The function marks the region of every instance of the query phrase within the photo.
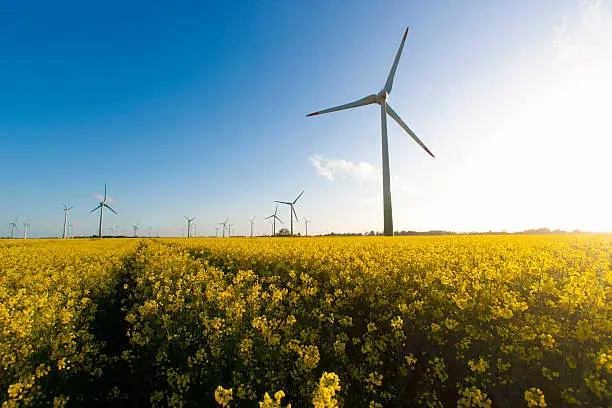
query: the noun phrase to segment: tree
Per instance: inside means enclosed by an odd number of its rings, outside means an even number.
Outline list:
[[[290,234],[290,233],[289,229],[285,228],[281,228],[278,233],[277,235],[282,236],[289,236]]]

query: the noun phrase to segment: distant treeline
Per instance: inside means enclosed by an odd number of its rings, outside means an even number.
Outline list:
[[[452,235],[512,235],[535,234],[576,234],[591,233],[579,230],[567,231],[558,229],[552,230],[546,228],[539,228],[535,229],[529,229],[518,232],[498,231],[476,232],[460,232],[440,230],[420,231],[395,231],[394,236],[429,236]],[[364,233],[338,233],[332,232],[328,234],[324,234],[324,236],[381,236],[384,234],[379,231],[371,231]]]

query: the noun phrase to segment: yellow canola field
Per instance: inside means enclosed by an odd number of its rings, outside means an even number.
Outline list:
[[[100,344],[93,339],[91,324],[98,305],[93,300],[111,295],[113,280],[112,272],[122,264],[122,255],[136,246],[125,240],[1,240],[0,245],[0,401],[4,401],[3,406],[29,406],[50,404],[63,405],[69,396],[64,389],[75,376],[87,377],[99,375],[97,364]]]
[[[548,236],[504,236],[272,238],[125,240],[98,240],[75,242],[0,243],[0,321],[2,325],[0,399],[8,405],[35,405],[39,402],[90,401],[162,406],[315,406],[450,406],[473,407],[510,406],[611,406],[612,398],[610,379],[612,372],[612,237],[608,235],[552,235]],[[99,315],[116,317],[110,334],[100,333]],[[103,313],[109,307],[116,311],[120,303],[122,313]],[[81,371],[78,376],[67,374],[68,368]]]

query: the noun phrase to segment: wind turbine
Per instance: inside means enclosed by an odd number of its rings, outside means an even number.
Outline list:
[[[277,203],[274,214],[271,215],[267,217],[265,217],[265,219],[269,219],[272,218],[273,229],[273,233],[272,236],[275,236],[276,234],[276,229],[275,224],[276,220],[277,220],[282,223],[283,223],[281,219],[277,217],[278,205]]]
[[[184,218],[187,220],[187,235],[188,239],[190,237],[191,225],[192,221],[197,217],[192,217],[191,219],[185,216]]]
[[[309,114],[306,116],[313,116],[376,103],[380,105],[381,109],[382,152],[383,182],[384,231],[384,235],[389,236],[393,236],[393,226],[390,181],[389,159],[387,133],[387,115],[394,119],[430,156],[435,157],[391,107],[388,103],[388,97],[391,92],[394,78],[408,32],[407,27],[384,87],[379,93],[369,95],[361,99],[342,105]]]
[[[298,199],[303,195],[304,191],[303,190],[293,202],[275,201],[276,203],[280,203],[285,204],[290,206],[291,229],[291,236],[293,236],[293,217],[295,217],[296,222],[298,222],[298,218],[295,211],[294,206]]]
[[[312,222],[306,218],[304,218],[304,220],[306,231],[306,238],[308,235],[308,223]]]
[[[223,222],[218,224],[221,225],[223,228],[223,233],[222,237],[225,238],[225,231],[228,226],[228,222],[229,218],[225,218],[227,219]]]
[[[23,223],[24,227],[24,234],[23,238],[24,240],[28,238],[27,237],[28,230],[30,226],[30,224],[25,222]]]
[[[107,208],[115,214],[118,214],[108,205],[107,196],[107,192],[106,183],[105,185],[104,196],[102,200],[97,207],[90,211],[91,214],[99,208],[100,210],[99,232],[99,238],[103,237],[102,236],[102,231],[103,211],[105,206]]]
[[[65,215],[63,227],[63,234],[62,238],[65,239],[67,236],[67,228],[68,214],[69,212],[74,206],[69,207],[69,208],[64,204],[63,204]]]
[[[133,230],[133,236],[136,237],[137,237],[137,232],[139,228],[139,222],[136,222],[138,223],[132,226]]]
[[[253,237],[253,227],[255,220],[256,217],[255,216],[250,219],[249,218],[250,226],[250,236]]]
[[[10,238],[13,239],[14,237],[14,232],[17,228],[17,223],[16,225],[17,219],[16,217],[13,222],[9,223],[9,225],[11,229]]]

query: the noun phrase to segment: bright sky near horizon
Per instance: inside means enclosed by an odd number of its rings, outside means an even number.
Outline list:
[[[271,226],[263,219],[274,212],[274,200],[291,201],[305,189],[295,208],[300,221],[295,230],[304,234],[303,216],[310,219],[309,234],[383,230],[380,116],[378,104],[306,119],[305,114],[345,103],[379,91],[384,84],[406,26],[410,27],[389,103],[437,157],[432,160],[394,121],[388,121],[394,224],[395,230],[513,231],[541,227],[612,232],[612,125],[612,2],[563,0],[535,1],[335,1],[283,2],[279,1],[89,2],[60,0],[5,2],[0,5],[0,143],[4,168],[0,176],[0,237],[9,235],[9,223],[16,218],[20,237],[26,221],[33,237],[62,235],[63,203],[75,206],[69,215],[75,236],[96,233],[99,216],[91,214],[106,183],[117,215],[105,213],[104,231],[128,234],[140,222],[139,234],[184,235],[185,216],[196,217],[196,235],[215,235],[215,225],[229,217],[238,235],[249,234],[249,218],[256,216],[255,234],[270,234]],[[289,208],[281,205],[278,216],[289,226]]]

